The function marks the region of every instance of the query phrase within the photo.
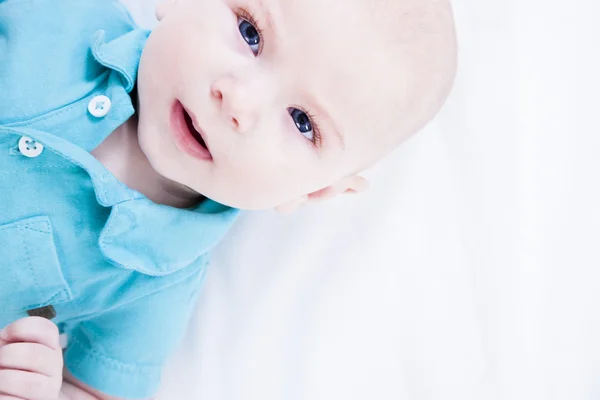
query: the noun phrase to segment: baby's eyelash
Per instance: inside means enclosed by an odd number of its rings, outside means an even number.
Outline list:
[[[255,14],[247,10],[239,7],[236,11],[237,16],[247,21],[255,27],[259,36],[259,49],[258,56],[261,53],[264,45],[264,38],[262,26],[261,22]]]
[[[300,109],[307,114],[311,122],[311,124],[313,128],[313,142],[315,146],[315,147],[320,148],[322,145],[322,136],[320,130],[319,125],[317,121],[317,117],[308,110],[302,108],[298,108]]]

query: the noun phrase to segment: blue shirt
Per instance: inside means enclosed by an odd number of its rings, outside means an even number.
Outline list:
[[[27,310],[52,305],[58,314],[54,320],[69,337],[69,344],[65,352],[65,364],[77,379],[107,394],[128,398],[145,398],[155,395],[165,361],[181,340],[206,270],[208,252],[224,235],[235,219],[237,211],[208,200],[193,209],[178,209],[156,204],[120,182],[89,153],[134,114],[131,94],[134,88],[140,56],[149,33],[136,27],[129,15],[116,0],[0,0],[0,327],[27,315]]]

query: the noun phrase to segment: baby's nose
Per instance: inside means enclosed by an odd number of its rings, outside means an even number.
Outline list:
[[[260,101],[256,96],[252,96],[252,90],[241,82],[232,78],[222,78],[214,82],[211,87],[211,96],[217,103],[220,112],[226,123],[240,133],[244,133],[249,131],[255,127],[259,119],[260,109]]]

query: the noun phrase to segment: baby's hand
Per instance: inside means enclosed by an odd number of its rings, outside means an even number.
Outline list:
[[[62,382],[63,361],[62,350],[59,344],[59,333],[56,325],[48,320],[38,317],[28,317],[19,320],[5,327],[0,335],[0,399],[49,400],[58,400]]]

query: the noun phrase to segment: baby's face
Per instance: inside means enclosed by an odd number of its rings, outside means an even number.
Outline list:
[[[407,84],[400,66],[387,60],[385,45],[378,40],[381,34],[372,23],[363,23],[366,1],[310,0],[174,0],[160,5],[156,13],[161,21],[151,35],[141,61],[138,84],[140,102],[139,137],[141,146],[154,168],[161,174],[223,204],[244,209],[262,209],[274,207],[323,188],[368,166],[398,143],[397,136],[407,129],[399,112],[408,102]]]

